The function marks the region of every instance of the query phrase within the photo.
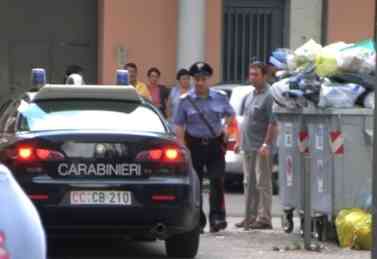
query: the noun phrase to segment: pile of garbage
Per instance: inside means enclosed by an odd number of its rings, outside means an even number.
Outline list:
[[[365,210],[355,208],[353,209],[345,209],[340,212],[336,219],[336,226],[339,243],[341,247],[345,247],[354,249],[359,250],[371,250],[372,246],[372,214],[365,211]]]
[[[358,106],[374,109],[374,91],[376,59],[376,52],[373,40],[366,40],[352,44],[348,44],[344,42],[338,42],[324,47],[312,40],[309,41],[294,51],[289,49],[276,49],[270,58],[270,62],[279,70],[276,74],[278,80],[271,88],[272,94],[277,104],[289,109],[295,109],[309,106],[313,106],[321,108],[351,108]]]

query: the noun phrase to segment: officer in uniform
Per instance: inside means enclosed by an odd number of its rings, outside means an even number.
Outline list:
[[[202,184],[203,177],[205,168],[210,180],[210,212],[209,219],[211,232],[217,232],[227,227],[225,207],[224,191],[224,187],[226,140],[226,130],[227,126],[235,117],[234,111],[230,104],[226,94],[215,90],[209,87],[208,80],[213,74],[213,70],[210,65],[204,62],[197,62],[191,66],[190,71],[194,81],[194,88],[189,91],[186,95],[182,96],[178,105],[177,111],[173,119],[176,126],[176,131],[177,137],[181,142],[187,146],[191,153],[193,165]],[[206,217],[202,208],[200,221],[202,233],[207,221]]]

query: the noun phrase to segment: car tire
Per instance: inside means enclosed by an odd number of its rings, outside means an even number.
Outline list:
[[[194,258],[197,254],[199,246],[200,240],[200,229],[198,225],[194,230],[181,234],[175,235],[169,238],[165,241],[166,249],[166,250],[168,257],[183,258]]]

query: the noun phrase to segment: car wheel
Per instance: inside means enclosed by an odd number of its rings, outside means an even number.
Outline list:
[[[170,257],[183,258],[194,258],[197,254],[199,246],[200,238],[200,230],[199,226],[193,230],[189,232],[181,234],[175,235],[171,237],[165,241],[167,255]]]

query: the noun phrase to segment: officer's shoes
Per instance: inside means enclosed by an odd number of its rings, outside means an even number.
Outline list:
[[[211,233],[215,233],[225,229],[227,228],[227,223],[224,219],[224,221],[217,221],[213,224],[210,227],[210,231]]]

